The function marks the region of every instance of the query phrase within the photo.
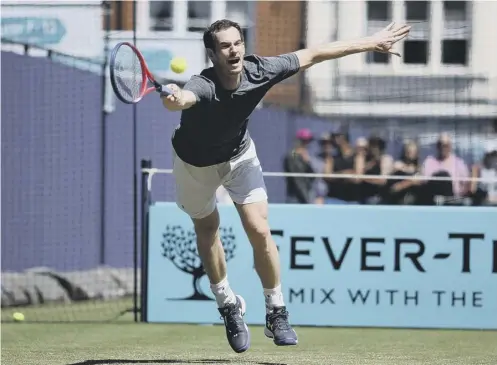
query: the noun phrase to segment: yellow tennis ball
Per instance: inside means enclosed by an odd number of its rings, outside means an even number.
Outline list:
[[[19,312],[15,312],[13,315],[13,319],[16,321],[23,321],[24,319],[24,314]]]
[[[187,66],[187,63],[185,58],[179,57],[175,57],[171,60],[170,64],[171,70],[176,73],[182,73],[186,70]]]

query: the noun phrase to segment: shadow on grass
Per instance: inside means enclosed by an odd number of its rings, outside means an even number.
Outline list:
[[[86,360],[81,362],[68,364],[66,365],[98,365],[127,364],[218,364],[222,363],[229,364],[236,364],[239,362],[236,360],[214,359],[183,360],[180,359],[176,360],[165,359],[149,360],[142,360],[120,359],[111,359],[105,360]],[[255,365],[288,365],[283,363],[266,362],[252,361],[244,361],[244,363],[249,363]]]

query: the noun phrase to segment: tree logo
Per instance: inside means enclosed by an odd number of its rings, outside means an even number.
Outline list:
[[[170,299],[168,300],[214,300],[203,293],[200,283],[200,279],[206,274],[204,270],[198,253],[196,241],[196,233],[192,230],[186,230],[182,227],[178,225],[167,225],[163,234],[163,238],[161,246],[163,250],[162,255],[173,263],[176,268],[185,273],[192,275],[193,294],[190,297]],[[234,252],[236,248],[235,236],[232,228],[220,227],[219,232],[221,241],[224,249],[226,261],[231,260],[234,256]]]

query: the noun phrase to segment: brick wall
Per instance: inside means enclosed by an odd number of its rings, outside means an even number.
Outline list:
[[[122,30],[129,31],[133,29],[133,1],[127,1],[111,0],[113,1],[108,1],[109,5],[110,15],[110,30]],[[102,29],[105,29],[105,19],[102,19]]]
[[[304,17],[304,6],[305,2],[297,1],[258,1],[256,7],[256,12],[255,53],[264,56],[276,55],[301,49],[304,36],[301,25]],[[264,101],[271,103],[291,107],[298,107],[300,99],[300,81],[301,75],[298,74],[271,89]]]

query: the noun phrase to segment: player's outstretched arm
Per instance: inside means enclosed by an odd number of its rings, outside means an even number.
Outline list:
[[[181,89],[178,85],[174,84],[168,84],[170,85],[165,85],[173,91],[172,95],[161,95],[161,97],[164,107],[171,111],[179,111],[190,108],[192,106],[197,102],[197,97],[192,91]]]
[[[409,34],[411,27],[407,25],[398,25],[393,22],[387,26],[387,27],[371,36],[349,41],[339,41],[311,48],[300,50],[295,52],[299,60],[301,70],[306,69],[313,65],[321,62],[338,58],[357,53],[372,51],[384,53],[389,53],[400,57],[400,54],[392,49],[393,45],[404,38]]]

